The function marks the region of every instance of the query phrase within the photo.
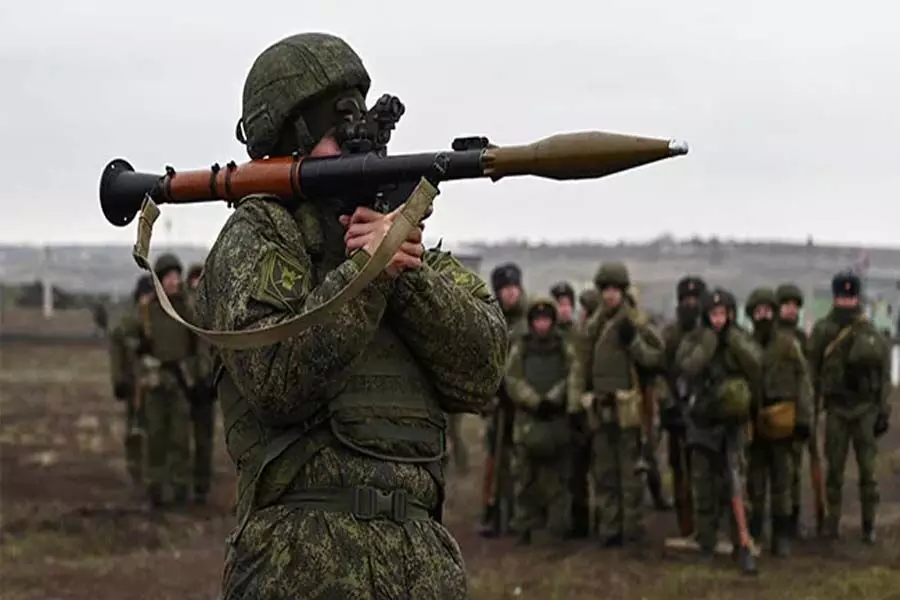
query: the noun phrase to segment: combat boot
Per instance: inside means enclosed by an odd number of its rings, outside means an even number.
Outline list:
[[[532,541],[532,533],[530,529],[526,529],[517,535],[516,546],[526,546],[531,545]]]
[[[869,545],[873,545],[876,543],[877,539],[874,526],[874,521],[867,519],[863,520],[862,527],[862,538],[863,542]]]
[[[620,548],[624,546],[624,536],[620,533],[603,538],[601,542],[604,548]]]
[[[478,530],[480,536],[488,538],[494,538],[499,536],[499,511],[497,505],[492,505],[484,508]]]
[[[772,531],[771,552],[773,556],[780,558],[786,558],[790,556],[790,534],[792,525],[790,516],[773,517],[772,524]]]
[[[738,547],[737,550],[736,562],[738,563],[741,573],[745,575],[756,575],[758,571],[755,558],[750,547]]]
[[[590,536],[590,520],[589,507],[580,505],[572,506],[571,519],[572,526],[567,536],[570,539],[584,539]]]
[[[150,484],[147,488],[147,496],[151,509],[157,509],[162,508],[164,504],[162,486],[158,484]]]

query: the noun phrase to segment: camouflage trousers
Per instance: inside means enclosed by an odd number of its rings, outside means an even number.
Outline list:
[[[516,500],[513,527],[516,532],[533,531],[545,526],[554,537],[563,538],[569,530],[571,502],[568,488],[571,457],[567,453],[551,459],[535,459],[529,456],[520,448],[516,447],[513,454],[512,468],[514,476]]]
[[[704,551],[711,551],[715,548],[721,519],[724,513],[729,522],[730,535],[732,543],[739,543],[736,523],[730,508],[730,492],[727,471],[727,458],[724,451],[716,452],[704,447],[694,446],[691,450],[691,472],[694,506],[694,523],[699,545]]]
[[[213,456],[216,410],[214,401],[209,400],[191,403],[190,414],[193,430],[193,483],[195,494],[207,495],[210,489],[213,470]]]
[[[138,407],[139,400],[136,395],[125,402],[125,425],[124,444],[126,467],[129,476],[134,484],[139,485],[143,482],[147,425],[146,418],[146,411],[142,401]]]
[[[754,519],[762,520],[766,510],[766,500],[770,497],[771,515],[774,519],[790,516],[792,509],[792,500],[791,489],[794,467],[794,450],[796,445],[793,439],[773,441],[755,438],[749,448],[748,457],[747,490]]]
[[[172,375],[163,372],[161,385],[148,390],[145,399],[145,405],[147,425],[147,480],[149,485],[160,488],[168,484],[179,490],[186,490],[190,479],[190,404],[183,389]]]
[[[421,600],[465,600],[468,596],[465,568],[458,545],[443,526],[432,520],[410,520],[399,523],[385,519],[359,520],[348,514],[306,510],[285,506],[273,506],[254,512],[237,544],[228,548],[222,586],[222,600],[390,600],[402,598]]]
[[[640,458],[640,429],[620,429],[617,425],[605,424],[595,433],[592,442],[592,457],[591,471],[594,484],[598,515],[598,532],[602,540],[622,535],[625,539],[639,539],[644,535],[643,516],[643,501],[644,483],[641,475],[634,470]]]
[[[590,516],[590,501],[589,476],[591,465],[592,439],[590,435],[585,432],[586,424],[579,423],[573,434],[573,448],[571,453],[568,471],[569,477],[569,495],[571,499],[571,525],[574,532],[587,536],[591,529]]]
[[[863,521],[874,521],[875,515],[880,498],[876,476],[877,441],[874,435],[874,427],[878,412],[874,407],[861,415],[849,418],[831,411],[826,413],[824,451],[827,465],[826,486],[827,509],[832,518],[839,519],[842,511],[842,496],[845,467],[851,445],[854,451],[858,469],[859,493]]]
[[[672,485],[676,515],[679,522],[679,531],[682,536],[687,537],[693,533],[693,494],[691,476],[691,452],[687,444],[685,428],[671,428],[667,433],[667,455],[672,477]]]

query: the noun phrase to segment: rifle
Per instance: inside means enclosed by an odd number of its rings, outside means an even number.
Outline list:
[[[184,204],[223,200],[230,205],[251,194],[265,194],[276,198],[290,210],[303,201],[338,201],[341,213],[348,214],[361,205],[388,213],[402,206],[402,218],[395,219],[385,239],[353,280],[328,302],[279,325],[242,332],[219,332],[200,329],[183,320],[169,303],[155,277],[154,284],[166,314],[213,345],[235,349],[266,346],[304,331],[340,308],[380,274],[408,236],[430,210],[439,182],[487,177],[494,181],[510,176],[530,175],[557,180],[574,180],[598,178],[689,152],[685,142],[601,132],[586,132],[554,135],[529,145],[501,147],[491,144],[485,136],[454,139],[451,151],[388,156],[387,147],[392,132],[406,108],[395,96],[383,95],[365,115],[354,122],[349,114],[333,134],[343,153],[336,157],[312,157],[299,154],[255,160],[239,165],[230,161],[224,168],[216,163],[207,169],[179,172],[167,166],[163,175],[139,173],[124,159],[114,159],[104,168],[100,181],[100,207],[111,225],[126,226],[140,209],[141,216],[138,236],[133,255],[139,266],[153,274],[148,257],[153,224],[160,214],[157,204]]]
[[[741,446],[738,442],[740,433],[736,431],[728,431],[726,435],[725,447],[727,466],[727,473],[731,499],[730,503],[737,531],[739,543],[736,554],[738,562],[743,573],[748,574],[757,574],[757,568],[753,550],[753,543],[748,529],[744,499],[744,490],[742,476],[740,468],[740,458]]]

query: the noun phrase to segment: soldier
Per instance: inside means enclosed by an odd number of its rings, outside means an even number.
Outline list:
[[[144,405],[146,411],[148,456],[147,490],[151,506],[157,509],[164,504],[164,487],[171,483],[173,500],[176,505],[187,503],[190,472],[190,398],[196,384],[196,336],[164,313],[158,298],[154,297],[147,306],[145,316],[141,321],[147,326],[141,327],[135,326],[126,334],[135,342],[143,370],[146,393]],[[164,253],[155,263],[154,270],[172,304],[180,314],[191,314],[189,302],[183,290],[181,262],[173,255]]]
[[[578,355],[570,375],[570,394],[582,402],[596,427],[592,442],[592,472],[599,513],[599,534],[604,546],[611,547],[643,539],[644,531],[642,511],[643,483],[636,468],[641,457],[640,453],[642,397],[637,369],[658,369],[663,363],[663,348],[652,345],[658,338],[625,300],[625,294],[631,282],[626,266],[618,261],[602,264],[595,278],[595,285],[602,292],[603,306],[590,320],[579,341]]]
[[[133,308],[123,313],[110,335],[109,343],[111,372],[114,396],[119,401],[125,403],[125,449],[126,467],[136,493],[140,491],[143,483],[144,461],[144,444],[146,433],[146,420],[143,405],[143,393],[138,390],[137,370],[136,339],[127,337],[127,332],[136,330],[141,324],[138,319],[141,309],[148,306],[155,293],[151,279],[148,275],[138,278],[133,294]]]
[[[515,495],[511,465],[511,453],[515,408],[505,392],[505,383],[499,390],[487,420],[485,432],[486,454],[483,484],[483,511],[479,531],[482,536],[493,537],[508,532],[515,504]],[[527,300],[523,291],[521,269],[514,263],[506,263],[496,266],[491,274],[491,285],[504,315],[508,330],[510,343],[527,332],[528,326],[525,317]]]
[[[751,293],[745,305],[746,314],[753,322],[753,336],[762,349],[762,374],[753,439],[749,449],[748,481],[747,486],[751,505],[750,534],[755,539],[761,539],[768,496],[770,501],[772,530],[771,553],[778,557],[786,557],[790,554],[789,539],[792,535],[792,498],[791,494],[792,472],[795,468],[793,451],[797,441],[805,441],[810,437],[812,420],[812,390],[803,350],[793,333],[782,328],[775,328],[774,320],[779,304],[775,292],[767,288],[758,288]]]
[[[676,366],[689,380],[691,402],[687,423],[687,441],[691,450],[691,474],[693,483],[694,523],[702,561],[709,562],[714,556],[720,518],[729,505],[728,491],[729,473],[727,452],[729,447],[741,447],[743,427],[749,419],[754,388],[760,374],[759,350],[753,341],[735,329],[729,308],[733,303],[733,297],[725,290],[718,288],[705,296],[701,317],[703,326],[692,330],[681,342],[676,355]],[[731,514],[731,535],[736,559],[740,543],[736,519]],[[740,567],[746,574],[756,573],[755,566],[749,563],[750,556],[744,555]],[[737,441],[731,443],[727,436]]]
[[[447,252],[423,249],[421,228],[415,228],[385,270],[323,323],[262,347],[243,350],[216,347],[217,394],[225,419],[226,443],[239,473],[238,527],[230,535],[223,584],[223,598],[466,598],[468,582],[459,548],[440,520],[444,493],[445,413],[481,412],[499,387],[508,353],[508,337],[501,310],[482,280]],[[362,206],[342,216],[340,202],[283,204],[274,197],[255,195],[240,200],[207,258],[199,292],[199,320],[206,328],[239,332],[281,323],[331,300],[360,274],[399,213],[382,214]],[[252,158],[289,155],[338,156],[342,150],[332,133],[336,125],[363,116],[370,78],[358,55],[341,39],[328,34],[310,33],[289,36],[266,49],[255,61],[245,81],[240,135]]]
[[[826,522],[825,535],[833,540],[838,537],[841,514],[844,471],[849,448],[852,444],[857,463],[863,539],[870,544],[875,542],[875,519],[879,496],[875,470],[877,439],[888,430],[890,414],[890,351],[883,338],[862,312],[860,304],[861,284],[859,276],[849,270],[835,275],[832,281],[833,306],[829,314],[815,323],[809,339],[808,355],[816,393],[826,414],[825,431],[825,452],[827,465],[826,488],[828,518]]]
[[[199,505],[205,505],[211,485],[213,470],[213,458],[215,423],[215,397],[213,387],[212,361],[209,346],[202,340],[197,339],[198,348],[196,366],[197,383],[191,398],[190,414],[193,430],[193,480],[194,502]],[[203,264],[194,264],[189,268],[186,280],[188,296],[192,304],[196,304],[198,290],[203,268]]]
[[[690,396],[686,379],[676,365],[676,354],[683,339],[700,326],[701,307],[700,302],[706,291],[706,283],[697,276],[687,275],[678,282],[676,288],[677,303],[675,321],[664,328],[662,334],[666,356],[667,393],[660,398],[660,419],[663,427],[667,432],[668,445],[667,452],[671,471],[676,511],[681,535],[687,537],[693,533],[693,504],[690,472],[690,453],[686,439],[686,413]]]
[[[567,377],[574,358],[574,351],[563,332],[557,326],[557,309],[552,298],[537,298],[531,302],[527,312],[528,332],[514,341],[509,354],[506,384],[509,395],[516,408],[517,417],[514,427],[513,469],[516,491],[515,531],[520,535],[519,543],[530,544],[532,531],[545,524],[554,536],[561,538],[568,533],[570,506],[568,479],[571,460],[571,441],[568,415],[577,412],[578,404],[568,402]]]
[[[662,485],[662,478],[657,455],[659,439],[656,416],[656,409],[658,405],[658,394],[660,387],[666,385],[660,370],[649,372],[644,369],[639,369],[640,386],[644,399],[643,409],[648,413],[643,416],[644,420],[641,451],[642,459],[639,463],[639,470],[646,475],[646,482],[655,510],[664,511],[671,509],[671,504],[665,496]],[[645,313],[639,308],[640,298],[640,290],[632,284],[626,292],[626,300],[631,308],[641,313],[641,319],[652,325],[654,325],[650,315]],[[660,336],[653,344],[664,349],[664,342]],[[651,327],[648,331],[655,334],[656,330]]]
[[[567,336],[569,336],[574,333],[574,325],[575,293],[573,288],[568,282],[560,282],[551,287],[550,293],[556,304],[558,317],[556,327]]]
[[[808,343],[806,332],[799,326],[800,312],[804,303],[803,293],[794,283],[785,283],[778,286],[775,292],[778,304],[778,311],[776,321],[779,329],[792,333],[805,351]],[[813,452],[817,452],[816,427],[818,416],[815,412],[815,399],[812,400],[811,436],[806,442],[798,440],[794,443],[791,494],[792,503],[790,533],[792,537],[801,537],[800,517],[802,503],[801,482],[804,448],[808,448]]]
[[[579,296],[579,303],[581,311],[581,324],[585,325],[590,318],[596,311],[599,307],[600,303],[600,292],[592,287],[583,290]]]

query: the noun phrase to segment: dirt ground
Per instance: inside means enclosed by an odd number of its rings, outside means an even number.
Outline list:
[[[0,548],[0,596],[5,600],[46,599],[209,599],[217,597],[225,537],[233,521],[228,511],[233,476],[223,448],[218,449],[216,483],[210,506],[152,516],[132,494],[125,476],[122,446],[124,427],[121,406],[110,397],[105,350],[95,346],[52,348],[32,345],[0,347],[0,485],[2,489]],[[587,542],[552,547],[539,543],[527,550],[515,547],[511,540],[483,540],[474,534],[479,494],[480,421],[473,416],[464,423],[473,470],[465,475],[451,471],[446,512],[466,557],[473,598],[585,599],[589,598],[649,600],[690,599],[742,600],[747,599],[900,599],[900,426],[883,442],[880,469],[883,501],[879,544],[872,549],[859,542],[858,507],[852,469],[848,477],[844,540],[833,546],[811,541],[800,543],[793,559],[779,563],[765,556],[760,559],[761,576],[755,579],[741,578],[726,557],[711,567],[696,566],[692,554],[663,548],[663,540],[675,532],[672,514],[648,513],[654,546],[643,552],[602,550]]]

